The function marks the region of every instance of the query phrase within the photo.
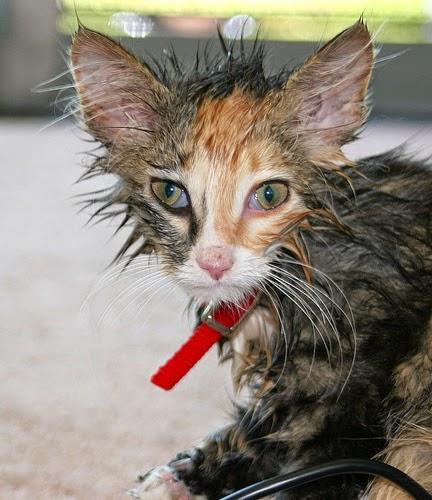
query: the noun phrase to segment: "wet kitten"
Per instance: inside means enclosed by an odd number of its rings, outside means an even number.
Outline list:
[[[102,201],[102,211],[116,205],[124,210],[125,222],[134,222],[133,231],[119,255],[134,247],[133,257],[142,253],[157,253],[166,272],[179,281],[201,304],[210,301],[235,303],[254,291],[261,291],[259,304],[239,332],[222,346],[223,353],[234,358],[234,382],[251,390],[250,405],[237,408],[233,423],[206,440],[202,448],[178,455],[181,460],[147,474],[133,495],[137,498],[214,498],[282,472],[342,457],[372,457],[379,452],[431,489],[432,471],[432,327],[430,321],[432,310],[432,174],[429,166],[410,160],[397,151],[353,163],[341,152],[341,146],[353,138],[367,116],[366,96],[373,63],[373,46],[367,29],[361,20],[321,48],[296,71],[267,75],[263,69],[263,50],[258,43],[249,54],[223,45],[220,59],[200,61],[191,71],[183,71],[174,57],[170,69],[143,64],[109,38],[81,27],[72,42],[71,63],[86,127],[106,149],[89,169],[89,175],[108,172],[118,175],[119,183]],[[278,498],[355,499],[366,488],[366,477],[348,475],[279,494]],[[396,498],[396,492],[384,482],[375,482],[369,498]]]

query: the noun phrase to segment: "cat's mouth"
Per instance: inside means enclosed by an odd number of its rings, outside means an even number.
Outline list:
[[[198,302],[203,303],[213,302],[215,304],[223,302],[235,302],[239,301],[253,291],[239,286],[219,282],[215,282],[214,284],[206,286],[207,285],[197,285],[190,287],[188,291]]]
[[[200,280],[193,281],[191,280],[183,284],[184,290],[199,303],[204,304],[211,302],[215,305],[222,303],[239,303],[252,294],[256,294],[256,290],[261,289],[260,283],[262,278],[257,276],[254,280],[250,278],[246,280],[227,277],[221,280],[215,280],[211,282],[204,282]]]
[[[216,277],[206,270],[199,267],[193,259],[177,270],[175,274],[179,284],[184,288],[187,293],[195,299],[198,303],[202,304],[211,302],[216,305],[222,303],[239,303],[249,296],[257,291],[262,289],[264,283],[268,276],[269,271],[266,257],[252,257],[248,255],[242,255],[242,251],[237,251],[237,255],[232,267],[224,272],[222,276]]]

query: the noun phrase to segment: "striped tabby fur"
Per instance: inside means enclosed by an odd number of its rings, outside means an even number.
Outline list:
[[[250,50],[229,46],[221,39],[221,57],[198,56],[196,66],[186,71],[173,54],[163,63],[141,63],[112,40],[81,26],[71,48],[71,63],[86,129],[105,147],[85,176],[115,173],[119,183],[95,201],[102,203],[97,215],[124,214],[123,225],[132,224],[132,232],[119,254],[157,253],[166,272],[183,284],[198,301],[236,302],[255,288],[262,293],[258,307],[234,338],[220,346],[224,359],[232,358],[234,383],[249,390],[249,403],[235,408],[231,425],[209,437],[200,449],[180,455],[189,465],[176,473],[180,490],[167,489],[159,498],[214,498],[279,473],[337,458],[379,456],[412,475],[432,491],[432,251],[432,171],[426,163],[412,160],[399,150],[353,163],[341,152],[341,146],[352,139],[367,117],[367,92],[373,64],[372,39],[361,20],[322,47],[299,68],[269,76],[263,68],[264,52],[259,42]],[[368,485],[365,476],[348,476],[327,480],[281,494],[277,498],[327,499],[356,499],[368,488],[370,499],[407,498],[381,479]],[[258,184],[275,178],[289,186],[289,197],[279,207],[261,212],[248,209],[247,201]],[[161,205],[150,189],[154,178],[175,181],[188,195],[190,206],[183,212]],[[215,247],[231,253],[233,264],[220,280],[213,280],[196,263],[202,250]],[[135,498],[153,498],[149,484],[147,478]]]

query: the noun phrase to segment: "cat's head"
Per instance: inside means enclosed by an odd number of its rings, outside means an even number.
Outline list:
[[[126,219],[134,221],[135,228],[124,248],[141,241],[138,252],[155,252],[168,272],[187,288],[190,293],[202,301],[235,301],[261,285],[270,272],[268,249],[276,242],[282,242],[300,261],[307,259],[296,230],[314,214],[328,209],[311,194],[311,186],[328,171],[337,169],[346,159],[340,149],[364,122],[367,112],[365,100],[373,62],[373,50],[369,33],[363,22],[359,21],[325,45],[294,72],[268,76],[264,73],[262,49],[258,45],[251,53],[234,56],[232,50],[225,51],[220,59],[204,63],[184,74],[173,62],[171,71],[150,69],[109,38],[84,28],[78,30],[71,49],[71,64],[84,121],[90,133],[105,146],[105,152],[92,167],[118,175],[120,183],[107,202],[124,204]]]

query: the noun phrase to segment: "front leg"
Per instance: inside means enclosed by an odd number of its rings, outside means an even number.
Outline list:
[[[138,488],[136,500],[192,500],[199,499],[214,500],[259,481],[287,472],[341,458],[369,458],[375,455],[383,444],[373,431],[381,433],[382,429],[374,429],[377,411],[372,405],[367,406],[359,391],[355,391],[356,398],[342,398],[337,402],[331,397],[317,401],[310,397],[306,402],[298,394],[295,401],[291,399],[275,401],[275,395],[271,393],[246,410],[240,410],[236,422],[207,440],[201,448],[179,454],[166,467],[148,475]],[[352,500],[357,499],[366,485],[366,476],[348,476],[346,477],[326,480],[282,493],[276,498],[311,500]]]
[[[264,461],[253,456],[253,449],[244,442],[243,446],[239,446],[242,440],[238,436],[239,426],[233,425],[217,433],[207,440],[200,448],[196,448],[180,453],[167,465],[154,469],[139,479],[137,486],[128,493],[136,500],[214,500],[271,475],[275,468],[271,467],[266,473],[264,469]]]
[[[350,368],[348,361],[342,372],[333,368],[328,360],[326,352],[315,351],[312,371],[310,353],[314,346],[304,342],[296,348],[296,355],[286,362],[283,349],[279,358],[274,361],[275,365],[268,368],[266,356],[258,356],[254,363],[255,373],[262,366],[262,384],[253,386],[249,408],[238,408],[236,420],[228,427],[212,436],[197,450],[179,454],[169,465],[171,474],[164,489],[169,490],[171,479],[175,478],[175,485],[183,485],[182,495],[168,491],[164,497],[150,496],[136,498],[193,499],[202,497],[208,500],[214,500],[244,487],[279,474],[340,458],[371,458],[382,448],[383,442],[378,439],[384,432],[379,417],[383,406],[370,395],[378,392],[373,380],[359,379],[359,383],[355,382],[356,377],[352,375],[342,394],[340,389]],[[366,478],[357,476],[325,481],[282,493],[279,498],[310,500],[352,500],[357,499],[365,486]],[[142,489],[149,485],[148,479],[142,483]]]
[[[193,494],[202,495],[209,500],[214,500],[267,477],[274,472],[275,468],[268,466],[263,459],[255,455],[253,447],[245,440],[241,443],[238,426],[233,425],[217,433],[210,438],[200,447],[178,454],[169,465],[176,471],[177,475],[188,487]]]
[[[175,469],[168,465],[157,467],[146,474],[138,478],[136,486],[128,491],[128,495],[134,500],[205,500],[205,497],[193,495],[187,486],[178,476]]]

